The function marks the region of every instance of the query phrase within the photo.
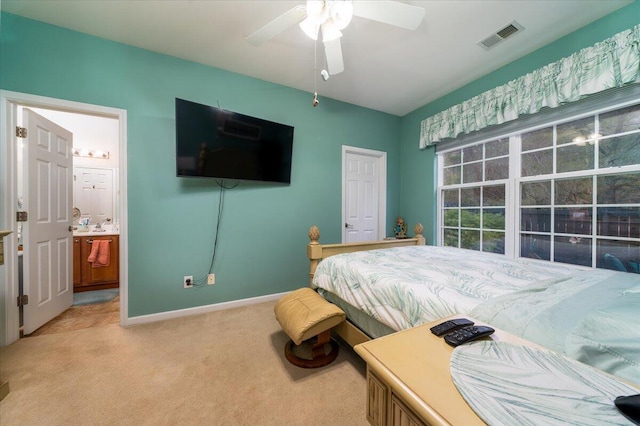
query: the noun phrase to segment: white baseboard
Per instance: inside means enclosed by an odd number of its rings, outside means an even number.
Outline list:
[[[155,314],[144,315],[127,318],[123,326],[130,326],[183,317],[234,308],[276,300],[290,292],[281,293],[250,298],[227,302],[171,311],[163,312]]]

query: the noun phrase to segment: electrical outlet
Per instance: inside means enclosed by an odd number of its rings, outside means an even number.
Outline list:
[[[215,283],[215,274],[213,273],[209,274],[208,275],[207,280],[207,284],[210,285],[214,285]]]
[[[184,288],[192,288],[193,286],[193,276],[184,276],[183,280],[183,284]]]

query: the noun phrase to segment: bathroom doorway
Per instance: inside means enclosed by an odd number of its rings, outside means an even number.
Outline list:
[[[119,282],[119,264],[117,256],[119,249],[119,220],[118,215],[119,183],[117,179],[119,162],[118,130],[119,126],[117,118],[40,108],[26,108],[19,106],[18,117],[26,117],[27,113],[38,117],[64,129],[71,134],[72,146],[70,159],[72,164],[72,234],[71,266],[68,271],[64,270],[64,256],[56,256],[61,264],[55,265],[61,272],[73,274],[73,295],[69,294],[69,303],[57,310],[62,312],[52,318],[40,307],[34,309],[29,305],[21,306],[20,318],[21,336],[71,330],[110,323],[118,319],[117,305],[112,300],[117,297]],[[32,184],[26,185],[23,180],[34,180],[26,177],[26,161],[22,157],[27,148],[22,146],[27,139],[18,139],[18,205],[22,202],[33,191]],[[23,240],[21,230],[22,223],[18,223],[18,248],[19,264],[30,265],[31,271],[24,269],[19,270],[19,280],[34,276],[39,267],[39,251],[32,250],[28,259],[23,258],[28,252],[21,250]],[[108,258],[106,263],[95,266],[97,262],[91,263],[86,261],[102,241],[110,246],[104,250]],[[85,304],[99,304],[103,301],[109,305],[86,307]],[[30,290],[30,298],[35,292],[42,293],[41,288]],[[56,291],[50,291],[49,299],[56,298]],[[36,142],[31,140],[28,145],[33,146]],[[47,279],[38,281],[46,285]],[[34,170],[29,170],[28,175],[33,174]],[[34,202],[29,209],[34,210]],[[33,220],[33,214],[28,219]]]
[[[3,112],[3,121],[10,130],[19,125],[20,110],[26,107],[74,132],[73,162],[84,176],[98,170],[95,175],[111,175],[112,181],[105,186],[102,181],[97,184],[95,198],[85,193],[83,199],[86,206],[84,217],[90,220],[89,232],[83,235],[89,245],[95,240],[108,238],[118,242],[117,250],[111,252],[113,262],[119,266],[115,278],[104,279],[105,269],[89,270],[89,279],[83,283],[92,290],[119,286],[119,323],[125,326],[127,318],[127,283],[126,150],[126,111],[112,108],[12,92],[0,92]],[[7,155],[2,157],[0,167],[7,171],[2,189],[8,202],[2,212],[2,227],[14,232],[5,245],[6,260],[4,276],[5,307],[7,314],[7,324],[1,335],[0,345],[7,345],[20,337],[20,309],[13,303],[20,294],[19,275],[19,245],[24,242],[20,240],[19,223],[15,217],[24,188],[19,186],[19,138],[11,132],[4,132],[0,141],[0,148]],[[102,139],[91,129],[99,129],[108,138]],[[80,213],[73,220],[74,227],[84,214]],[[112,193],[105,202],[104,194],[111,187]],[[98,223],[106,231],[94,229]],[[86,202],[95,200],[93,205]]]

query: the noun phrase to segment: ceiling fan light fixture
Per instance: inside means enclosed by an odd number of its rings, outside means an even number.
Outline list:
[[[342,33],[332,20],[328,20],[323,24],[321,26],[323,38],[323,42],[333,41],[341,37]]]
[[[308,18],[307,18],[299,23],[299,26],[305,34],[313,40],[317,40],[320,27],[320,25],[314,22]]]
[[[344,30],[349,24],[353,16],[353,3],[349,0],[345,0],[343,1],[331,1],[330,8],[330,14],[331,18],[339,30]]]
[[[306,19],[318,25],[320,25],[326,21],[329,17],[329,9],[325,1],[321,0],[308,0],[306,3],[306,11],[307,17]]]

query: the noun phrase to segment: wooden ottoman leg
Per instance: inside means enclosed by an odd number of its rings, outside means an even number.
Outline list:
[[[299,367],[306,368],[316,368],[325,366],[334,361],[337,357],[339,349],[338,344],[331,339],[331,328],[321,333],[315,337],[315,341],[311,349],[312,359],[301,358],[294,353],[294,342],[290,339],[285,346],[285,355],[288,361]],[[328,343],[330,346],[329,353],[325,352],[325,347]]]

